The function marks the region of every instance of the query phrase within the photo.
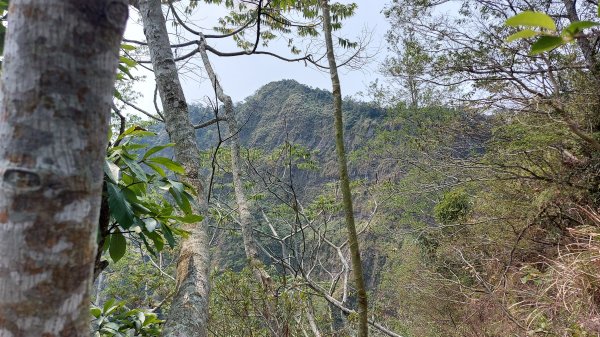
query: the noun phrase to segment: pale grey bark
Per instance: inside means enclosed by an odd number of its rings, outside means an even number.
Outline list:
[[[205,41],[201,40],[199,47],[199,51],[203,61],[204,66],[219,100],[224,104],[225,117],[228,127],[230,135],[229,139],[231,151],[231,167],[235,198],[238,209],[239,218],[243,240],[245,253],[250,266],[257,274],[258,280],[267,286],[271,282],[270,277],[264,269],[260,260],[256,243],[254,239],[252,225],[252,219],[249,202],[244,191],[241,176],[241,162],[239,132],[239,126],[234,112],[233,103],[231,97],[225,94],[223,89],[218,80],[207,54],[205,47]]]
[[[160,0],[142,0],[138,3],[158,88],[163,107],[165,125],[171,141],[176,144],[174,148],[176,158],[185,168],[186,176],[182,178],[196,189],[200,206],[199,212],[206,215],[207,205],[202,176],[199,171],[200,165],[199,151],[196,144],[195,131],[189,117],[188,106],[180,82],[169,40]],[[190,224],[183,228],[192,234],[182,241],[176,272],[177,288],[163,332],[163,336],[174,337],[207,337],[209,282],[209,266],[210,260],[206,220],[201,223]]]
[[[119,46],[128,15],[127,1],[116,0],[76,1],[56,1],[11,0],[2,72],[0,119],[0,337],[56,336],[89,336],[89,312],[91,284],[96,247],[96,237],[102,188],[103,166]]]
[[[352,198],[345,151],[343,131],[342,106],[342,99],[341,88],[334,51],[332,37],[332,30],[330,12],[328,0],[321,0],[321,4],[323,15],[323,24],[330,74],[331,76],[335,125],[336,150],[337,150],[340,181],[340,185],[342,193],[350,252],[356,290],[357,296],[359,321],[358,332],[359,337],[368,337],[368,308],[367,297],[359,246],[353,211]]]
[[[252,216],[250,210],[250,204],[245,193],[241,177],[241,163],[239,129],[231,97],[225,93],[210,62],[205,46],[206,41],[201,37],[199,48],[199,52],[202,58],[204,66],[219,100],[224,104],[225,118],[227,122],[230,135],[229,139],[231,146],[231,167],[235,198],[238,209],[239,219],[245,252],[248,263],[255,277],[263,286],[264,291],[270,292],[272,280],[259,258],[257,246],[253,233],[252,222]],[[269,330],[273,336],[280,336],[282,332],[274,314],[275,310],[270,302],[266,300],[263,314]]]

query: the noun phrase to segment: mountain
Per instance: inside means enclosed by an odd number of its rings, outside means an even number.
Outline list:
[[[241,127],[240,134],[242,146],[248,148],[258,148],[269,152],[285,143],[286,141],[303,146],[311,151],[317,151],[316,159],[320,168],[321,179],[334,178],[337,173],[335,158],[335,149],[333,121],[333,101],[331,93],[322,89],[312,88],[292,80],[282,80],[267,84],[235,106],[238,123]],[[377,126],[384,118],[384,111],[369,104],[348,99],[343,102],[346,144],[348,153],[357,148],[373,135]],[[198,130],[198,143],[203,150],[212,147],[217,143],[217,126],[214,124],[204,129]],[[190,112],[193,123],[197,124],[214,118],[214,110],[206,106],[193,105]],[[219,126],[223,139],[229,134],[225,122],[221,122]],[[350,167],[352,176],[358,176],[362,173]]]

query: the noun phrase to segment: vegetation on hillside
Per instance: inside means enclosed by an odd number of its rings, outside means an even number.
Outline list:
[[[17,48],[10,22],[13,11],[23,10],[23,1],[0,2],[9,20],[3,76],[3,96],[0,112],[0,138],[15,146],[0,145],[0,233],[18,233],[20,222],[28,232],[0,237],[0,270],[0,332],[20,337],[30,331],[59,334],[38,321],[66,314],[71,299],[88,300],[66,288],[94,280],[90,314],[69,323],[96,336],[240,336],[304,337],[387,336],[396,337],[563,336],[600,336],[600,6],[595,0],[436,1],[432,0],[390,0],[380,7],[391,28],[384,37],[388,55],[378,67],[383,78],[367,86],[362,94],[341,99],[337,67],[360,68],[366,61],[364,40],[342,37],[344,20],[362,9],[354,5],[319,0],[179,1],[142,0],[129,2],[141,12],[147,41],[128,40],[121,47],[112,107],[111,131],[106,137],[83,140],[104,163],[85,163],[67,152],[74,149],[84,156],[81,143],[56,145],[66,164],[78,163],[69,184],[84,180],[92,201],[80,210],[68,205],[59,180],[42,181],[36,170],[53,165],[42,141],[29,131],[56,117],[90,105],[86,92],[31,79],[42,101],[26,112],[41,120],[25,128],[16,99],[23,84],[15,77],[15,55],[26,55],[27,48]],[[266,84],[243,101],[233,104],[210,59],[263,53],[278,61],[301,62],[332,75],[333,93],[286,79]],[[184,70],[199,71],[191,60],[199,53],[215,91],[205,105],[188,104],[180,82]],[[150,63],[157,80],[155,112],[147,112],[135,105],[135,69]],[[191,14],[208,4],[224,6],[228,13],[211,33]],[[34,291],[38,302],[55,286],[59,300],[37,311],[23,294]],[[87,246],[72,252],[63,243],[76,237],[83,227]],[[213,45],[214,39],[231,39],[238,52],[222,52]],[[268,45],[286,40],[290,55],[275,55]],[[59,122],[43,135],[67,135]],[[37,207],[54,216],[49,230]],[[57,62],[34,53],[38,64]],[[76,264],[87,272],[63,274]],[[55,107],[54,100],[74,105],[75,109]],[[138,110],[144,117],[123,113],[126,107]],[[171,23],[179,41],[169,41]],[[27,270],[26,278],[6,266]],[[97,232],[96,251],[88,236]],[[60,283],[47,285],[48,272]],[[87,28],[100,31],[106,27],[94,24]],[[40,262],[52,260],[54,271]]]

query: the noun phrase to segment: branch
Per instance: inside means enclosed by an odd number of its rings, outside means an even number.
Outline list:
[[[153,119],[159,122],[164,122],[164,120],[149,113],[135,105],[121,98],[118,98],[120,101],[134,109]]]
[[[219,117],[215,118],[206,122],[196,125],[193,126],[195,130],[196,129],[200,129],[211,125],[216,123],[220,121],[226,121],[227,119],[222,117]]]

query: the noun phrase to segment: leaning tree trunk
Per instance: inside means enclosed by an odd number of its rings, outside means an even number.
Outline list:
[[[333,48],[332,35],[332,29],[329,5],[328,0],[321,0],[321,5],[323,13],[323,23],[327,54],[332,84],[333,102],[334,109],[336,148],[338,157],[339,175],[348,234],[349,246],[351,254],[351,260],[357,293],[358,302],[359,324],[358,337],[368,337],[368,310],[367,296],[362,267],[358,240],[354,220],[352,200],[344,143],[342,111],[342,98],[340,82],[337,70],[337,66]]]
[[[89,336],[89,298],[96,247],[96,235],[102,189],[103,167],[119,46],[127,19],[128,6],[125,0],[65,1],[11,0],[2,73],[0,120],[0,336],[14,337],[43,336]]]
[[[237,203],[241,229],[246,257],[258,281],[262,283],[265,288],[270,287],[271,280],[270,276],[263,267],[259,257],[257,246],[253,234],[252,223],[252,219],[249,202],[245,194],[241,178],[241,162],[239,132],[239,126],[233,108],[233,103],[231,97],[225,94],[218,80],[208,57],[205,47],[205,41],[201,40],[199,48],[200,53],[205,68],[218,98],[224,105],[225,116],[230,134],[229,140],[231,144],[231,167],[235,198]]]
[[[200,168],[200,157],[196,142],[195,131],[189,118],[188,107],[180,82],[169,40],[160,0],[140,0],[139,7],[141,16],[165,117],[165,125],[171,141],[175,143],[175,157],[185,168],[186,176],[182,178],[196,189],[201,213],[206,213],[207,205]],[[190,236],[182,241],[176,272],[177,288],[163,332],[163,336],[174,337],[207,337],[209,281],[209,255],[206,219],[204,222],[187,225],[183,228],[190,232]]]
[[[260,260],[256,242],[253,234],[252,221],[252,217],[250,211],[250,205],[245,193],[241,177],[241,164],[239,128],[235,114],[231,97],[225,93],[216,75],[208,57],[205,45],[206,42],[202,36],[199,46],[199,51],[203,61],[204,66],[219,100],[224,104],[225,115],[227,122],[230,135],[229,140],[231,143],[231,167],[235,198],[238,209],[239,219],[246,258],[255,278],[261,283],[265,292],[271,292],[272,279]],[[275,309],[268,299],[267,299],[263,313],[270,332],[274,336],[281,336],[281,330],[274,314]]]

